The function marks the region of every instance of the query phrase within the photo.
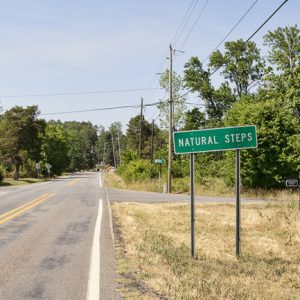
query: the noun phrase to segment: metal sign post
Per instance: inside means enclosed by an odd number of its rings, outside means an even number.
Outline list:
[[[51,169],[52,165],[48,163],[46,165],[48,173],[49,180],[50,179]]]
[[[159,189],[161,189],[161,178],[162,168],[162,164],[165,164],[166,162],[166,160],[164,159],[155,159],[154,162],[155,164],[159,164]]]
[[[236,256],[239,257],[240,257],[240,226],[241,228],[240,223],[240,149],[237,149],[236,152]]]
[[[38,180],[40,176],[40,167],[41,167],[39,162],[36,163],[36,168],[38,176]]]
[[[286,182],[286,187],[289,188],[298,188],[299,200],[298,207],[300,210],[300,172],[299,174],[299,178],[297,179],[287,179]]]
[[[229,127],[219,128],[184,131],[180,131],[174,132],[174,154],[190,154],[191,189],[191,254],[193,258],[195,254],[195,216],[194,193],[194,157],[195,153],[220,151],[229,150],[236,150],[236,256],[239,257],[241,253],[240,240],[240,231],[241,227],[240,220],[241,219],[240,212],[241,209],[240,204],[240,149],[257,148],[257,141],[256,126],[252,125],[247,125],[245,126]],[[299,191],[299,198],[300,196],[300,189]]]
[[[195,212],[194,193],[194,153],[191,153],[190,156],[190,185],[191,203],[191,256],[194,257],[195,257]]]

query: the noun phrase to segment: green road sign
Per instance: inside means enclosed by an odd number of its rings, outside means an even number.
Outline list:
[[[247,126],[230,127],[207,129],[200,130],[184,131],[174,132],[174,152],[177,154],[182,154],[202,152],[207,152],[238,149],[253,148],[257,148],[257,143],[256,126],[252,125]]]
[[[162,164],[166,163],[166,160],[164,159],[156,159],[155,158],[154,163],[158,164]]]

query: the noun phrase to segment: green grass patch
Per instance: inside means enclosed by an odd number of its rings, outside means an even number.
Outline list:
[[[43,182],[47,180],[46,179],[30,178],[20,178],[19,180],[15,180],[11,178],[5,178],[0,184],[0,186],[14,186],[25,185],[39,182]]]
[[[135,190],[140,191],[159,192],[163,192],[166,181],[155,179],[151,179],[140,181],[125,182],[122,177],[114,173],[105,173],[104,176],[105,184],[110,187],[114,188]],[[216,178],[207,178],[203,183],[195,182],[195,195],[210,196],[235,197],[235,188],[227,186],[222,179]],[[272,189],[268,190],[260,189],[248,189],[242,188],[241,196],[244,198],[251,198],[264,199],[278,201],[296,201],[299,197],[298,191],[285,189],[280,190]],[[174,178],[172,181],[172,192],[176,194],[188,194],[190,190],[190,178],[187,177],[183,178]]]

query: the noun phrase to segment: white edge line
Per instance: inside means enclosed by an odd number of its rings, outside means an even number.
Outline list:
[[[104,187],[102,185],[101,173],[99,173],[99,182],[100,188]]]
[[[89,300],[99,300],[100,298],[100,243],[101,224],[102,216],[102,199],[100,199],[99,202],[98,214],[96,222],[95,228],[91,253],[90,260],[90,264],[89,275],[87,295],[86,299]]]
[[[0,195],[6,194],[8,192],[0,192]]]
[[[109,215],[110,227],[111,236],[113,244],[114,246],[115,242],[114,235],[113,226],[112,215],[112,211],[110,201],[109,202],[108,191],[106,187],[106,195],[107,203],[109,211]]]

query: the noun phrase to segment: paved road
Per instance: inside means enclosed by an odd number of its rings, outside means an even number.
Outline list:
[[[140,192],[127,190],[126,192],[120,189],[108,189],[109,199],[110,202],[129,202],[152,203],[181,202],[190,202],[190,196],[182,194],[168,194],[149,192]],[[236,199],[232,197],[225,197],[203,196],[195,196],[195,201],[199,203],[235,203]],[[248,204],[265,203],[265,200],[259,199],[241,198],[241,204]]]
[[[99,173],[79,173],[71,176],[48,182],[19,187],[0,187],[0,299],[99,299],[121,299],[116,292],[114,265],[115,266],[108,202],[106,197],[107,193],[102,186]]]
[[[111,189],[104,189],[101,173],[80,173],[48,182],[19,187],[0,187],[0,300],[37,299],[120,299],[117,290],[112,232],[110,202],[142,202],[146,203],[161,202],[189,202],[189,195],[172,195]],[[196,197],[196,201],[207,202],[234,202],[233,198]],[[242,200],[247,203],[257,202],[257,200]]]

